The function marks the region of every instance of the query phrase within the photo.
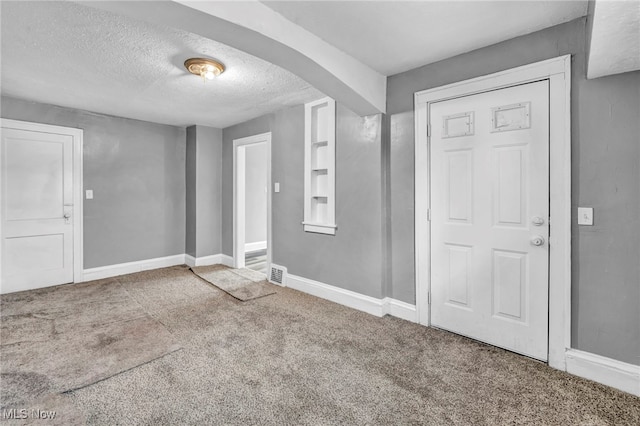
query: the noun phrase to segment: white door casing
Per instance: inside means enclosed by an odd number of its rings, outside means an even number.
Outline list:
[[[571,179],[571,119],[570,102],[571,80],[571,55],[559,57],[480,77],[418,92],[415,95],[415,222],[416,236],[415,243],[416,305],[418,320],[421,324],[430,325],[431,256],[430,195],[431,187],[429,118],[431,107],[438,102],[546,79],[549,83],[549,182],[550,217],[549,240],[549,315],[548,362],[551,367],[566,370],[565,352],[571,345]]]
[[[2,192],[0,211],[2,228],[0,249],[2,282],[0,292],[6,293],[56,285],[82,280],[82,240],[81,176],[82,130],[2,119],[1,157],[1,181]]]
[[[547,360],[548,296],[548,218],[549,214],[548,179],[548,80],[536,82],[434,103],[430,110],[431,141],[431,324],[451,331],[542,360]]]
[[[243,268],[245,265],[245,225],[246,219],[245,204],[245,182],[246,170],[245,172],[246,147],[255,144],[266,143],[266,147],[267,155],[265,159],[267,163],[267,268],[269,271],[272,259],[272,197],[271,168],[271,132],[265,133],[233,140],[233,255],[235,268]]]

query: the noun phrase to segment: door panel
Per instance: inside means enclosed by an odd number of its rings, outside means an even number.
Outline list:
[[[514,320],[526,321],[526,311],[527,279],[528,275],[527,266],[527,253],[512,252],[501,250],[493,250],[493,270],[492,291],[494,296],[493,305],[493,315],[497,317],[501,317]]]
[[[471,150],[461,150],[447,153],[448,160],[446,164],[447,168],[448,186],[447,196],[448,196],[448,218],[449,222],[466,223],[471,223],[472,201],[472,183],[473,173],[472,169],[473,159]]]
[[[471,253],[471,247],[459,245],[447,244],[446,248],[448,251],[448,273],[446,277],[448,292],[448,303],[458,306],[463,306],[470,309],[469,286],[469,266]]]
[[[50,235],[27,236],[15,238],[6,238],[5,245],[7,259],[6,266],[6,275],[11,276],[21,274],[28,274],[35,270],[46,271],[53,271],[64,268],[64,234],[54,234]]]
[[[68,135],[2,128],[2,186],[2,293],[73,282],[73,196],[73,137]]]
[[[495,160],[495,167],[493,167],[493,181],[497,187],[494,190],[495,195],[494,216],[494,223],[499,226],[525,226],[524,219],[522,214],[526,209],[526,188],[523,187],[525,174],[523,157],[527,155],[523,151],[522,147],[510,147],[508,148],[496,148],[493,153]]]
[[[34,141],[7,137],[5,141],[5,150],[8,161],[5,175],[6,193],[6,220],[49,219],[54,218],[58,219],[63,216],[64,195],[63,191],[64,185],[63,167],[64,157],[64,143]]]
[[[431,323],[436,326],[539,359],[546,360],[548,343],[548,309],[549,123],[548,81],[542,81],[431,104],[430,114],[431,136],[431,290],[432,294]],[[543,239],[542,245],[532,245],[532,238],[538,236]],[[532,223],[533,217],[543,218],[543,224]]]

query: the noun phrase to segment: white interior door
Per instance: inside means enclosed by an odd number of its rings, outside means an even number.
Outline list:
[[[2,293],[19,291],[72,282],[74,277],[73,258],[73,143],[73,136],[35,131],[2,128],[1,153],[2,194],[1,198],[2,252]]]
[[[545,80],[431,104],[430,116],[431,132],[431,323],[435,326],[542,360],[548,357],[549,185],[549,82]]]

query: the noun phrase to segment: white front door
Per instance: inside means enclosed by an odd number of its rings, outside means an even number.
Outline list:
[[[432,129],[431,150],[431,323],[435,326],[542,360],[548,359],[549,194],[549,86],[547,80],[531,83],[435,103],[431,105],[430,124]]]
[[[2,128],[1,147],[1,171],[2,193],[1,200],[2,252],[2,284],[0,292],[7,293],[72,282],[74,277],[73,254],[73,136],[60,134],[10,128]]]

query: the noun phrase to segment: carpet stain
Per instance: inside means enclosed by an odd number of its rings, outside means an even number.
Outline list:
[[[91,348],[96,349],[103,349],[112,344],[116,342],[121,339],[116,336],[107,335],[103,333],[99,333],[96,335],[97,341],[95,344],[90,345]]]
[[[31,401],[42,397],[50,392],[52,387],[50,381],[46,375],[42,374],[21,372],[0,373],[0,382],[1,386],[0,397],[0,409],[6,409],[26,406]]]
[[[56,397],[66,391],[95,383],[176,350],[180,347],[170,333],[157,321],[150,317],[140,304],[136,303],[116,280],[110,279],[73,285],[66,285],[0,296],[1,339],[0,344],[0,401],[3,406],[31,406],[38,401],[49,401],[67,408],[68,398]],[[74,424],[69,417],[61,416],[65,423]]]

